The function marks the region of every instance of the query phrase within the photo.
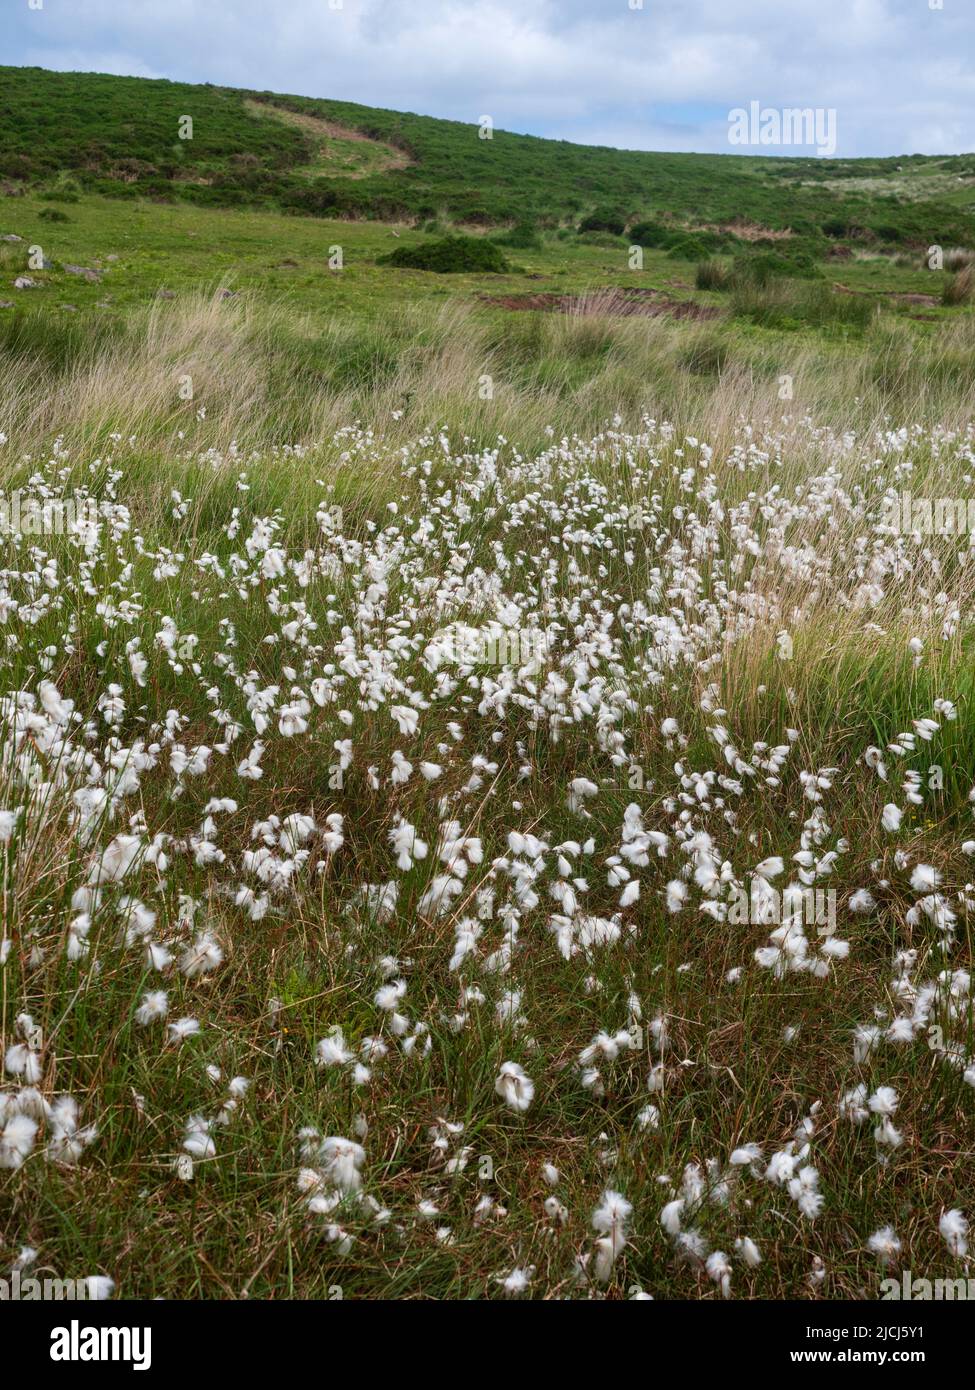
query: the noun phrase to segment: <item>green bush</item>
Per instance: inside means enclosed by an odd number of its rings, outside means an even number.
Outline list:
[[[695,235],[687,235],[676,238],[670,247],[667,253],[670,258],[686,261],[698,261],[707,255],[709,248],[705,240]]]
[[[608,209],[597,209],[579,222],[578,229],[579,233],[592,232],[607,232],[616,235],[622,235],[625,229],[625,219],[615,211]]]
[[[681,259],[694,258],[688,253],[693,246],[699,247],[699,254],[704,255],[712,254],[739,244],[739,239],[730,233],[704,229],[688,232],[685,228],[670,226],[662,223],[650,220],[636,223],[629,230],[628,235],[631,242],[648,249],[668,250]]]
[[[878,224],[871,224],[869,229],[879,239],[886,242],[899,242],[903,240],[903,234],[900,228],[889,224],[882,223]]]
[[[514,227],[507,231],[496,235],[491,239],[498,245],[514,249],[527,250],[541,250],[543,242],[541,237],[531,222],[525,221],[519,221]]]
[[[777,279],[797,278],[804,279],[818,278],[820,273],[812,258],[802,253],[786,255],[775,252],[760,252],[735,258],[729,277],[729,287],[754,285],[762,287]]]
[[[401,268],[417,269],[438,273],[455,273],[476,272],[503,273],[509,269],[509,264],[496,242],[483,238],[456,235],[446,237],[414,247],[401,247],[380,259],[379,263]]]
[[[674,230],[658,222],[648,220],[636,223],[629,230],[628,235],[632,243],[648,249],[665,249],[672,243],[675,238]]]

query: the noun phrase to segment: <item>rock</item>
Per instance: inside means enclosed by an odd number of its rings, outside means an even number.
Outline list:
[[[23,238],[15,234],[3,234],[0,238],[3,242],[14,243],[19,243],[23,241]]]
[[[39,283],[27,276],[18,276],[13,283],[14,289],[22,290],[36,288],[40,287]]]
[[[65,263],[63,267],[66,273],[81,276],[87,281],[91,283],[96,283],[100,281],[101,277],[97,271],[91,268],[82,266]]]
[[[173,300],[177,298],[175,292],[165,289],[159,289],[156,293],[156,297],[159,299],[168,300]]]
[[[4,300],[0,300],[0,310],[14,308],[15,306],[13,301]]]
[[[105,260],[110,263],[117,262],[119,258],[118,254],[113,253],[106,256]]]

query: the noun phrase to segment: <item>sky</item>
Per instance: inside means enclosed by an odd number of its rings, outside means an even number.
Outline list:
[[[750,148],[729,145],[729,112],[758,102],[763,112],[799,107],[835,111],[836,156],[971,152],[975,139],[975,0],[0,0],[0,63],[156,77],[339,99],[473,122],[488,114],[497,128],[581,142],[637,149],[748,153]],[[754,146],[754,153],[817,153],[811,150]]]

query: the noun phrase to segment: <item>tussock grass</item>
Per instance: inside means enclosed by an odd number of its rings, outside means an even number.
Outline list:
[[[282,305],[261,305],[244,293],[228,299],[212,289],[120,318],[57,321],[41,315],[12,314],[0,320],[0,361],[4,366],[0,427],[19,448],[57,433],[95,445],[117,433],[170,449],[316,443],[354,419],[367,419],[386,436],[406,439],[432,424],[485,443],[500,434],[539,447],[552,431],[593,433],[615,415],[632,428],[646,412],[724,438],[727,422],[809,413],[819,420],[867,430],[889,413],[901,420],[964,421],[975,398],[975,323],[966,316],[920,340],[904,325],[875,319],[868,297],[836,295],[824,286],[775,281],[734,291],[735,311],[757,323],[854,333],[853,345],[790,333],[754,340],[725,325],[690,327],[662,316],[621,318],[602,312],[604,294],[583,297],[576,313],[487,316],[458,299],[437,307],[414,305],[387,322],[304,315]]]
[[[975,272],[971,264],[966,264],[956,271],[945,283],[942,290],[942,302],[947,306],[954,306],[971,303],[975,297]]]

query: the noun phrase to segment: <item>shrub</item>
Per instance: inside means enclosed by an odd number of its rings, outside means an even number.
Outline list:
[[[803,253],[786,256],[771,252],[762,252],[736,258],[731,271],[730,280],[733,285],[767,286],[775,278],[802,278],[809,279],[818,277],[820,272],[811,257]]]
[[[492,239],[496,244],[514,249],[529,250],[542,250],[542,240],[532,223],[525,221],[519,221],[514,227],[504,233],[496,234]]]
[[[632,243],[650,249],[666,249],[675,239],[674,231],[660,223],[648,220],[634,224],[629,230],[628,235]]]
[[[903,238],[903,233],[898,227],[888,224],[871,224],[870,229],[876,237],[885,242],[900,242]]]
[[[631,242],[649,249],[662,249],[672,251],[675,257],[684,259],[693,258],[688,254],[692,247],[698,247],[701,255],[712,254],[739,243],[739,239],[730,233],[703,229],[692,232],[680,227],[675,227],[650,220],[634,224],[630,229],[628,235]]]
[[[667,253],[670,258],[687,261],[696,261],[702,259],[710,249],[702,238],[686,234],[675,239]]]
[[[607,232],[617,235],[622,235],[625,229],[625,219],[616,212],[609,209],[597,209],[582,220],[577,228],[580,233],[589,232]]]
[[[622,239],[618,235],[606,232],[586,232],[577,234],[577,242],[586,245],[605,247],[617,250],[623,245]]]
[[[454,273],[477,272],[500,273],[509,270],[509,265],[498,245],[493,241],[476,237],[458,235],[446,237],[414,247],[401,247],[381,258],[379,263],[401,268],[417,269],[439,273]]]

